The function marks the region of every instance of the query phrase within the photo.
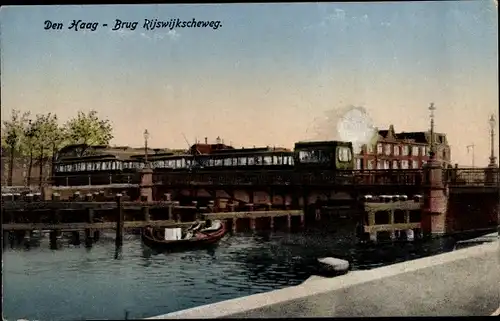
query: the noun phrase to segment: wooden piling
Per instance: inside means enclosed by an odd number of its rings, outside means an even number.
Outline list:
[[[94,241],[94,237],[92,231],[92,229],[85,229],[85,246],[88,247],[92,247],[93,241]],[[94,221],[94,210],[92,209],[87,209],[87,219],[88,223],[93,223]]]
[[[238,218],[233,218],[232,221],[232,229],[233,233],[236,233],[237,231],[237,224]]]
[[[292,225],[292,217],[291,215],[287,215],[287,225],[288,229],[291,229]]]
[[[123,244],[123,238],[124,218],[124,213],[122,204],[121,200],[122,196],[121,194],[116,194],[117,213],[116,232],[115,241],[116,247],[121,247]]]
[[[79,245],[81,244],[80,239],[80,232],[78,231],[73,231],[72,234],[72,243],[75,245]]]
[[[142,209],[143,219],[147,222],[151,221],[150,220],[149,206],[148,208],[148,206],[143,206]]]
[[[274,231],[274,217],[270,217],[270,229]]]
[[[57,231],[55,230],[51,230],[49,234],[50,249],[55,250],[58,248],[57,239]]]
[[[305,215],[303,212],[300,216],[300,225],[302,229],[305,225]]]
[[[250,227],[252,231],[255,231],[256,229],[256,218],[250,218]]]

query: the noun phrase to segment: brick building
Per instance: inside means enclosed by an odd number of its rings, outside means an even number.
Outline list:
[[[368,170],[373,169],[417,169],[422,167],[429,159],[430,145],[430,132],[407,132],[395,133],[393,125],[390,125],[389,130],[379,130],[377,139],[374,140],[374,144],[364,145],[359,154],[355,155],[355,168]],[[442,162],[444,166],[449,166],[451,157],[450,150],[447,140],[446,135],[441,133],[434,133],[436,153],[436,158]]]

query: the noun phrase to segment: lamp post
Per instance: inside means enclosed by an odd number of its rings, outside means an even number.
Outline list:
[[[436,152],[435,149],[434,130],[434,110],[436,110],[434,103],[431,103],[428,109],[429,109],[430,113],[430,150],[429,157],[430,155],[430,160],[435,160],[435,156]]]
[[[145,157],[145,162],[147,165],[148,161],[148,143],[149,133],[147,129],[146,128],[143,134],[144,139],[145,143],[144,147]]]
[[[496,158],[494,152],[494,128],[496,124],[495,118],[494,115],[491,115],[489,119],[490,131],[490,139],[491,147],[490,161],[489,166],[492,167],[496,167]]]

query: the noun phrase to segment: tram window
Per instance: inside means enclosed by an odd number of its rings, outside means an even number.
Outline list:
[[[248,165],[255,165],[255,158],[251,157],[249,157],[247,161],[248,161]]]
[[[238,165],[245,166],[247,165],[247,158],[245,157],[239,157],[238,160]]]
[[[215,159],[215,166],[222,166],[223,164],[223,163],[222,159]]]
[[[272,165],[272,156],[264,156],[263,159],[263,164],[266,165]]]
[[[227,158],[223,159],[223,162],[224,166],[231,166],[232,164],[232,159],[230,158]]]
[[[282,162],[281,159],[283,157],[279,156],[273,156],[273,164],[276,165],[281,165]]]
[[[238,164],[238,158],[233,158],[232,161],[232,166],[237,166]]]
[[[339,147],[337,153],[339,162],[349,162],[352,160],[352,156],[351,149],[347,147],[341,147],[343,146]]]
[[[259,165],[262,164],[262,157],[260,156],[256,156],[255,155],[254,160],[255,165]]]
[[[289,161],[289,165],[294,165],[294,161],[293,157],[289,156],[288,155]]]

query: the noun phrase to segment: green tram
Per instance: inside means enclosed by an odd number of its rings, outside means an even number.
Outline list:
[[[346,171],[354,169],[353,149],[351,142],[329,141],[320,142],[296,142],[293,151],[282,148],[247,148],[237,149],[231,148],[214,150],[207,153],[174,154],[172,153],[148,154],[148,162],[155,174],[161,175],[171,172],[180,172],[235,171],[284,170],[309,172],[324,171]],[[131,174],[138,173],[145,165],[145,155],[133,155],[122,157],[116,155],[103,153],[102,155],[62,158],[54,167],[55,185],[88,185],[89,181],[93,185],[109,184],[110,180],[115,182],[119,174]],[[137,175],[132,175],[134,182],[128,181],[119,183],[136,183]],[[130,175],[122,175],[122,177],[130,177]],[[80,175],[80,179],[75,178]]]

